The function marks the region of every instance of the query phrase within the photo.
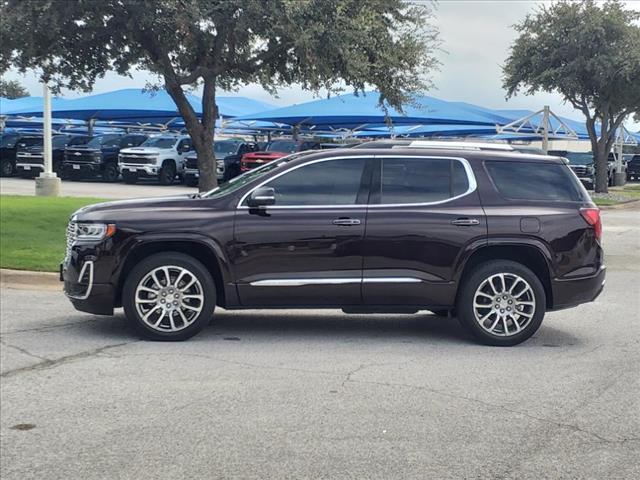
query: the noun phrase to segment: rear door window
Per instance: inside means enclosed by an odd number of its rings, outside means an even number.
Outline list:
[[[460,161],[448,159],[411,157],[412,158],[383,158],[381,165],[380,198],[380,204],[407,204],[430,203],[444,201],[463,194],[469,190],[469,180],[464,166]]]
[[[532,200],[579,201],[585,200],[584,192],[577,179],[568,166],[562,164],[530,162],[486,161],[485,166],[490,176],[499,193],[504,197],[509,199]]]

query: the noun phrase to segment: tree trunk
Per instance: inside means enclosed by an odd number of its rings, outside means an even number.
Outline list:
[[[600,193],[608,193],[608,152],[606,148],[606,137],[602,135],[601,136],[597,143],[597,149],[594,153],[596,173],[595,192]]]

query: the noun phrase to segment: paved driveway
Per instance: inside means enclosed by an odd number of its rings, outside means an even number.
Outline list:
[[[89,180],[85,181],[62,181],[60,196],[89,197],[116,199],[162,196],[191,193],[197,192],[197,188],[188,187],[177,183],[171,186],[162,186],[150,180],[136,185],[129,185],[121,183],[106,183],[96,180]],[[0,178],[0,193],[7,195],[35,195],[35,180],[18,178]]]
[[[331,479],[564,478],[623,479],[640,478],[640,226],[638,210],[606,210],[604,217],[608,267],[607,287],[596,303],[548,315],[536,337],[514,349],[477,346],[466,339],[457,323],[429,315],[346,315],[333,311],[279,311],[221,312],[208,329],[188,342],[176,344],[144,342],[129,334],[121,313],[107,319],[75,312],[59,292],[2,288],[0,333],[1,347],[0,467],[2,479],[35,479],[318,478]]]

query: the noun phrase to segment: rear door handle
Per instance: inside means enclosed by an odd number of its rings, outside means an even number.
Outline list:
[[[476,219],[466,218],[457,218],[459,219],[452,220],[451,223],[452,225],[463,226],[468,226],[479,225],[480,221]]]
[[[335,225],[344,226],[351,226],[360,225],[361,223],[362,222],[358,219],[344,218],[337,218],[339,219],[334,219],[332,223]]]

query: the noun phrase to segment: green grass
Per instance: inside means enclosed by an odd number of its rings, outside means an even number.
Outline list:
[[[616,205],[622,202],[613,199],[601,198],[592,198],[593,202],[598,206],[607,206]]]
[[[78,209],[89,204],[105,201],[97,198],[47,197],[15,196],[1,195],[0,200],[0,267],[15,269],[45,271],[57,271],[59,264],[63,259],[65,250],[65,232],[70,215]]]

